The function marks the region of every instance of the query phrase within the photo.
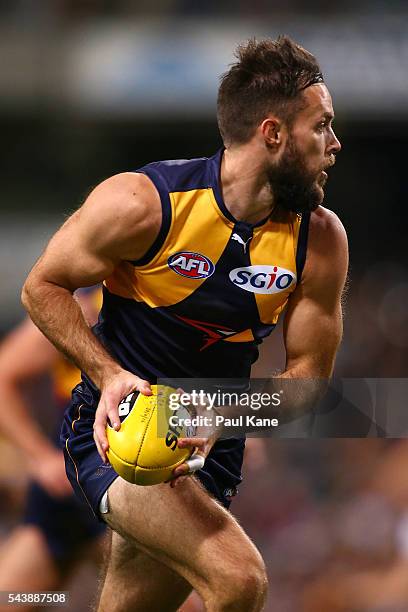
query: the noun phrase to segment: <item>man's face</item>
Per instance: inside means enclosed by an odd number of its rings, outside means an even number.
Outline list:
[[[288,133],[287,141],[279,159],[268,168],[268,177],[276,204],[287,210],[299,212],[314,210],[323,202],[324,192],[323,188],[327,179],[326,169],[335,163],[335,154],[340,151],[341,146],[332,129],[332,121],[334,117],[331,97],[325,84],[317,84],[309,87],[303,92],[303,108],[297,114]]]

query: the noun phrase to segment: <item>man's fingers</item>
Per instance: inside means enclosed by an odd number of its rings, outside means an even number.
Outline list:
[[[120,385],[111,385],[104,390],[95,416],[94,429],[94,439],[99,454],[104,462],[108,463],[106,452],[108,451],[109,445],[106,433],[106,428],[108,420],[114,430],[118,431],[121,425],[118,408],[120,401],[130,393],[132,389],[138,391],[144,395],[149,396],[153,393],[149,382],[145,380],[137,378],[136,383],[134,378],[132,382],[134,387],[130,387],[128,380],[127,385],[123,385],[123,380]]]
[[[201,454],[198,452],[194,454],[189,458],[189,459],[185,461],[185,465],[189,467],[188,468],[189,473],[193,473],[198,470],[202,469],[204,466],[205,461],[205,457]]]
[[[118,431],[120,428],[120,420],[118,411],[117,407],[111,407],[108,411],[108,417],[111,425],[114,430]]]
[[[198,451],[173,471],[172,480],[170,481],[170,485],[173,489],[178,481],[184,480],[187,476],[192,474],[198,470],[202,469],[205,463],[205,456]]]
[[[140,379],[140,381],[136,386],[136,388],[141,394],[149,396],[153,394],[150,383],[146,380]]]
[[[170,481],[170,486],[171,488],[175,488],[177,486],[182,482],[188,478],[188,474],[186,475],[182,475],[175,478]]]
[[[194,437],[192,438],[180,438],[178,441],[178,447],[181,448],[190,448],[188,447],[204,448],[208,442],[208,438],[202,438]]]
[[[192,472],[190,471],[189,467],[185,461],[184,463],[177,467],[173,472],[172,478],[170,481],[170,487],[173,488],[177,486],[181,482],[187,478]]]
[[[109,446],[108,441],[106,435],[105,427],[106,423],[100,418],[96,418],[94,426],[94,438],[97,448],[99,454],[105,463],[107,463],[107,459],[106,452]]]
[[[106,453],[107,447],[104,447],[97,437],[98,436],[94,436],[94,437],[98,452],[104,462],[107,463],[107,457]]]
[[[94,435],[94,439],[97,449],[98,453],[105,464],[106,462],[107,464],[107,458],[106,454],[102,449],[100,444],[95,434]]]
[[[173,477],[176,478],[181,477],[179,476],[187,475],[190,473],[189,466],[185,463],[184,463],[179,466],[173,471]]]

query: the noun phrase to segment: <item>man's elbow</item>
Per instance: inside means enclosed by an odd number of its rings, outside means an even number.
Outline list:
[[[21,302],[24,308],[28,311],[29,311],[30,293],[28,278],[23,285],[21,292]]]
[[[27,278],[23,285],[21,292],[21,301],[23,305],[27,312],[29,312],[32,305],[33,299],[35,292],[35,283],[32,278],[32,273]]]
[[[46,287],[47,283],[42,280],[36,272],[34,268],[30,273],[24,283],[21,292],[21,300],[22,304],[28,313],[32,315],[33,310],[35,309],[35,304],[41,301],[41,297]]]

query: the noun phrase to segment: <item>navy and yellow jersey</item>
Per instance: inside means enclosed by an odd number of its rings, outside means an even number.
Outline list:
[[[211,158],[154,162],[138,170],[150,178],[159,192],[162,206],[162,225],[157,239],[141,260],[122,262],[104,282],[103,306],[95,333],[124,367],[151,381],[158,377],[246,377],[258,355],[257,346],[273,329],[300,277],[305,260],[309,215],[288,214],[283,222],[268,218],[254,225],[234,219],[223,202],[219,178],[222,155],[221,151]]]

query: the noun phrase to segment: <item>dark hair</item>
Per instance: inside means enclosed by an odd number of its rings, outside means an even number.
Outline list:
[[[217,115],[219,128],[225,145],[247,142],[252,136],[256,128],[269,112],[273,112],[289,124],[302,106],[301,92],[311,84],[324,81],[319,66],[314,56],[286,36],[281,36],[276,40],[268,39],[260,40],[252,39],[238,46],[235,55],[238,59],[221,78],[217,103]]]

